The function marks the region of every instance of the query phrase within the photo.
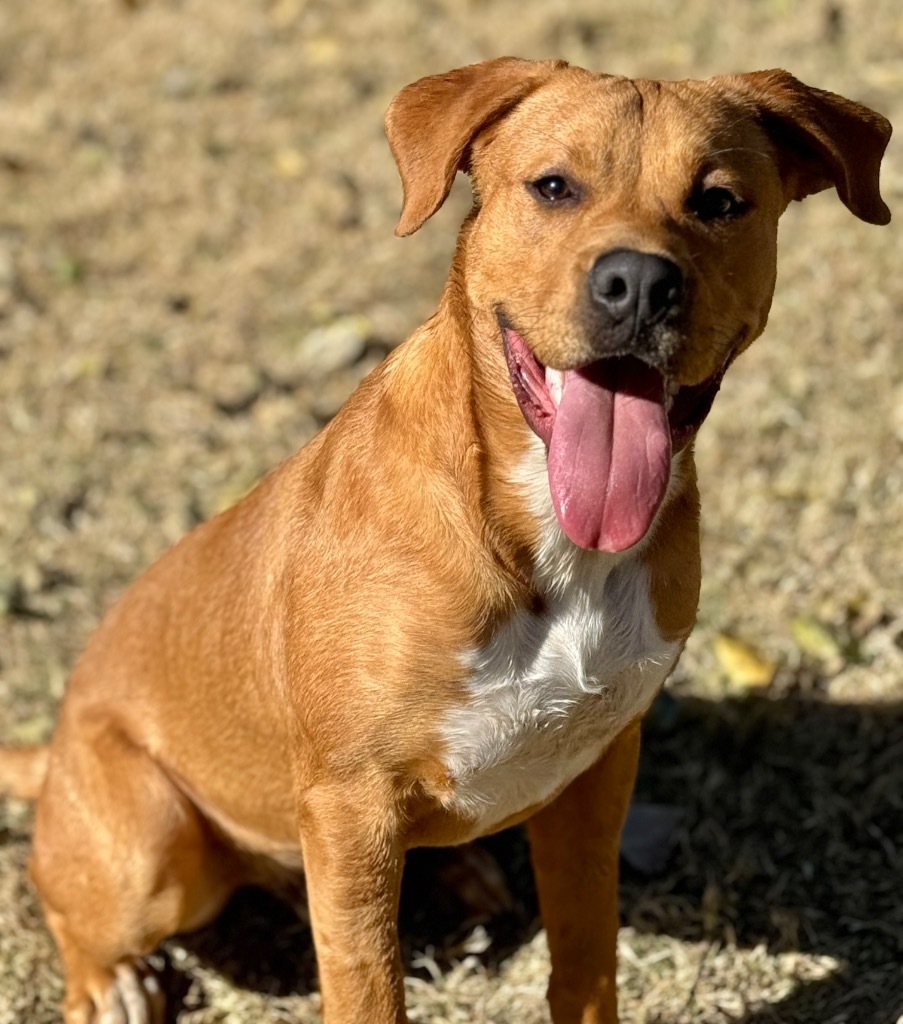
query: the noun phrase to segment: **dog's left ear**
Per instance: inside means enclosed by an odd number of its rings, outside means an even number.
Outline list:
[[[881,115],[862,105],[830,92],[807,86],[782,69],[745,74],[724,76],[719,80],[729,91],[741,94],[757,106],[759,119],[778,149],[778,161],[789,200],[799,200],[834,185],[842,201],[855,215],[866,222],[883,225],[890,221],[891,215],[879,192],[880,163],[892,131],[890,123]]]
[[[393,100],[386,114],[386,132],[402,178],[405,205],[395,233],[401,237],[413,233],[441,206],[449,192],[457,170],[466,168],[468,147],[479,132],[507,112],[567,63],[563,61],[532,61],[506,56],[421,79],[405,87]]]

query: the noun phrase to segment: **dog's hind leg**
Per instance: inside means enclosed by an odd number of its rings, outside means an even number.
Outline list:
[[[66,1024],[162,1024],[163,1007],[159,984],[143,960],[168,935],[200,926],[216,914],[240,880],[238,866],[200,813],[148,754],[113,729],[99,729],[83,723],[78,732],[70,727],[64,742],[54,745],[48,774],[38,805],[31,871],[66,968],[67,990],[64,1012]]]

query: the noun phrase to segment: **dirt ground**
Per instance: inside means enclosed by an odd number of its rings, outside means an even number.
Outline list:
[[[69,668],[99,616],[126,583],[193,524],[239,497],[270,466],[311,437],[363,375],[433,309],[470,191],[459,181],[448,205],[414,238],[393,238],[401,190],[382,131],[382,113],[395,90],[417,77],[494,55],[557,56],[605,71],[676,78],[779,66],[903,121],[903,23],[898,0],[682,0],[424,0],[151,0],[133,9],[107,0],[0,3],[0,739],[25,743],[48,736]],[[899,230],[859,224],[830,191],[791,209],[782,224],[779,285],[768,333],[732,371],[698,444],[704,506],[705,576],[699,627],[663,702],[648,723],[639,797],[683,811],[676,849],[655,878],[627,873],[622,889],[621,981],[623,1021],[668,1024],[894,1024],[903,1018],[903,710],[903,281]],[[542,999],[548,962],[517,834],[490,843],[518,899],[514,913],[475,929],[454,906],[441,909],[434,862],[416,860],[406,916],[411,1021],[534,1024],[548,1020]],[[253,891],[238,899],[214,928],[166,946],[166,985],[181,1002],[179,1024],[270,1024],[318,1019],[307,930],[279,904]],[[30,823],[28,808],[0,800],[0,1024],[56,1023],[61,986],[55,955],[24,873]],[[903,148],[892,142],[882,184],[889,206],[903,216]]]

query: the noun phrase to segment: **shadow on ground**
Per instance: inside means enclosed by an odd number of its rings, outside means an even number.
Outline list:
[[[635,931],[720,946],[766,947],[770,953],[797,951],[831,957],[843,966],[824,980],[800,982],[787,999],[740,1018],[743,1024],[895,1024],[903,1010],[903,706],[846,706],[793,697],[779,701],[753,697],[720,701],[682,700],[648,723],[637,795],[640,800],[683,807],[685,820],[666,871],[651,879],[626,871],[622,887],[622,914]],[[250,890],[237,896],[217,925],[186,940],[189,949],[238,985],[277,995],[315,988],[315,973],[308,929],[287,907],[261,891]],[[440,966],[462,956],[475,922],[469,911],[456,903],[446,883],[452,855],[444,851],[415,851],[409,860],[402,916],[408,970],[417,973],[417,951],[427,950]],[[484,841],[504,872],[516,906],[485,924],[493,943],[481,957],[491,970],[538,928],[526,841],[518,829]]]

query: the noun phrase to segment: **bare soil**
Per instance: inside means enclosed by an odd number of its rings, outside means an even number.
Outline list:
[[[677,78],[778,66],[903,119],[903,22],[898,1],[699,0],[541,0],[153,0],[133,8],[106,0],[44,0],[0,5],[0,738],[23,743],[49,736],[68,670],[99,616],[125,584],[192,525],[237,498],[274,463],[310,438],[364,374],[434,308],[470,190],[460,181],[446,207],[420,234],[402,242],[392,236],[401,191],[381,126],[391,94],[418,76],[504,53],[561,58],[609,72]],[[704,505],[705,577],[699,626],[665,700],[648,722],[639,797],[683,809],[677,845],[662,874],[624,877],[621,957],[623,1021],[669,1024],[894,1024],[903,1018],[903,377],[900,354],[903,293],[899,232],[857,223],[830,191],[791,209],[783,222],[779,285],[768,332],[731,372],[698,445]],[[441,863],[415,857],[405,919],[412,1021],[540,1024],[547,967],[521,837],[513,833],[490,843],[517,898],[514,912],[476,929],[459,907],[441,902]],[[205,933],[169,943],[162,956],[181,1024],[306,1021],[318,1018],[309,937],[303,924],[264,894],[248,892]],[[31,812],[8,800],[0,804],[0,1024],[59,1022],[60,969],[25,873]],[[901,146],[892,142],[883,181],[888,204],[901,212]]]

